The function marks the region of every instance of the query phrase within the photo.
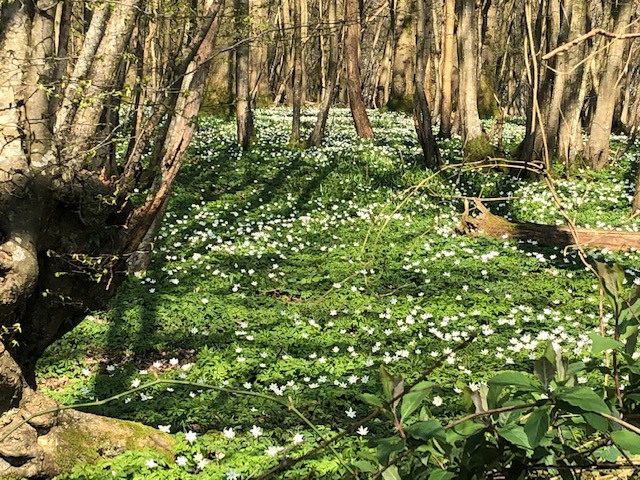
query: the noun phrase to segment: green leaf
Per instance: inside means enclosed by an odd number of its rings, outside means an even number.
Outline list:
[[[617,349],[623,347],[623,343],[614,339],[610,337],[604,337],[594,332],[588,333],[592,341],[592,351],[594,354],[598,354],[606,350]]]
[[[548,388],[555,375],[556,369],[555,365],[546,357],[542,357],[534,361],[534,374],[546,388]]]
[[[446,470],[434,469],[430,474],[428,478],[428,480],[452,480],[456,475],[452,472],[450,472]]]
[[[586,412],[581,415],[589,425],[599,432],[606,433],[610,430],[610,425],[608,420],[601,416],[595,413],[590,413]]]
[[[545,390],[541,384],[531,379],[521,372],[504,372],[495,376],[488,381],[489,385],[514,386],[517,390],[525,392],[544,392]]]
[[[474,434],[480,430],[484,429],[484,425],[476,423],[470,420],[460,423],[451,429],[456,434],[463,437],[468,437]]]
[[[415,439],[426,441],[432,438],[436,438],[443,441],[445,440],[445,430],[437,419],[428,419],[430,420],[417,422],[413,424],[405,429],[406,433]]]
[[[527,435],[523,427],[515,424],[511,424],[504,427],[498,427],[496,430],[499,436],[506,440],[510,443],[516,446],[527,450],[531,450],[532,448]]]
[[[383,407],[384,403],[382,399],[381,399],[376,395],[368,393],[363,393],[358,396],[361,400],[370,405],[377,407]]]
[[[524,426],[524,430],[527,436],[529,444],[533,448],[538,446],[547,433],[550,422],[549,410],[545,408],[540,408],[535,410],[534,410],[527,420]]]
[[[381,378],[385,400],[389,403],[401,393],[403,392],[404,388],[404,382],[401,376],[392,377],[390,373],[386,369],[382,364],[380,370]],[[400,400],[398,399],[394,401],[392,406],[395,413],[395,409]]]
[[[353,466],[359,470],[360,471],[366,473],[375,473],[378,471],[377,470],[376,466],[372,463],[368,461],[364,460],[353,461]]]
[[[628,430],[622,430],[616,431],[610,434],[611,439],[616,446],[626,451],[632,455],[636,455],[640,454],[640,435],[637,434]]]
[[[405,441],[398,437],[390,437],[382,440],[378,445],[376,449],[376,454],[379,461],[381,465],[386,466],[388,465],[391,454],[400,452],[404,450],[405,446]]]
[[[557,400],[563,401],[584,411],[593,412],[610,413],[610,411],[603,399],[588,387],[573,387],[560,390],[556,392],[556,396]]]
[[[401,421],[403,421],[411,415],[421,404],[426,397],[430,392],[429,388],[423,390],[411,391],[404,395],[401,406]]]
[[[401,477],[399,473],[398,469],[396,465],[394,465],[389,467],[382,472],[382,476],[384,480],[401,480]]]
[[[601,284],[607,295],[607,296],[615,311],[619,311],[620,301],[620,295],[624,278],[624,271],[621,266],[617,264],[613,266],[608,265],[604,263],[596,261],[596,268]]]
[[[614,446],[605,447],[594,452],[596,458],[609,462],[613,463],[617,461],[622,455],[622,454],[618,448]]]
[[[568,365],[567,372],[566,372],[568,377],[571,377],[576,375],[580,372],[584,370],[585,370],[585,363],[581,361],[576,361],[578,362],[573,362]]]

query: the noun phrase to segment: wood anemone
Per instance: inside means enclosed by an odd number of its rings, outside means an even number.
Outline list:
[[[603,229],[575,228],[576,239],[569,227],[540,224],[525,222],[511,222],[502,217],[492,214],[478,199],[474,199],[475,208],[481,213],[477,216],[472,216],[467,208],[462,216],[460,224],[456,228],[456,233],[463,235],[485,235],[493,238],[504,239],[532,240],[546,246],[570,247],[579,245],[583,247],[602,248],[617,250],[640,249],[640,232],[631,232]]]

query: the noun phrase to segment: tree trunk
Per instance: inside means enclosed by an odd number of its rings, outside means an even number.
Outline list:
[[[452,115],[452,89],[454,62],[454,55],[455,39],[454,35],[455,21],[455,0],[445,0],[445,21],[443,33],[442,64],[442,96],[440,114],[440,137],[445,138],[450,138],[452,131],[451,117]]]
[[[462,129],[461,134],[463,144],[467,144],[477,138],[481,137],[483,133],[479,117],[477,105],[478,73],[478,60],[477,56],[478,46],[478,27],[475,0],[460,0],[460,7],[458,33],[457,37],[458,43],[460,78],[458,107]]]
[[[360,26],[360,10],[358,0],[345,0],[345,7],[346,29],[344,53],[346,65],[346,76],[349,101],[351,112],[358,137],[368,139],[373,138],[373,131],[366,110],[362,94],[361,85],[359,61],[359,49],[361,29]]]
[[[292,122],[292,127],[290,143],[296,145],[300,140],[300,123],[302,92],[302,71],[303,67],[302,52],[302,43],[301,38],[302,34],[301,19],[301,0],[293,0],[293,25],[294,29],[293,44],[293,66],[294,70],[293,77],[293,86],[292,91],[293,95],[292,104],[293,109]]]
[[[322,141],[331,105],[335,96],[335,91],[338,78],[338,33],[336,25],[336,0],[328,0],[328,9],[329,49],[328,70],[326,75],[327,83],[324,90],[315,126],[309,137],[307,142],[309,146],[318,146]]]
[[[601,76],[600,87],[597,91],[597,101],[593,119],[590,128],[590,133],[588,147],[588,159],[591,166],[594,170],[600,170],[608,164],[609,147],[612,124],[615,107],[621,89],[624,64],[624,53],[628,43],[621,40],[612,40],[607,49],[606,64]],[[614,8],[614,15],[615,21],[614,32],[623,33],[628,27],[635,9],[636,2],[632,0],[619,0]]]
[[[427,26],[431,24],[430,18],[426,18],[432,11],[431,0],[417,0],[416,39],[416,70],[414,78],[414,87],[413,112],[414,122],[419,141],[423,152],[425,163],[428,168],[435,169],[440,168],[441,162],[438,146],[432,131],[431,117],[428,102],[425,92],[426,46],[429,39],[427,33]]]
[[[557,150],[558,159],[568,167],[576,161],[582,153],[583,148],[581,119],[580,115],[586,97],[587,83],[589,75],[585,73],[586,67],[583,61],[585,49],[584,44],[575,47],[566,53],[565,69],[563,73],[566,77],[565,95],[562,104],[562,118],[558,129]],[[570,29],[569,38],[575,38],[584,33],[587,27],[587,0],[573,0],[570,15]]]
[[[250,44],[246,37],[248,30],[248,24],[249,0],[234,0],[235,17],[236,31],[238,35],[236,38],[237,43],[235,59],[236,103],[237,139],[242,149],[246,151],[249,147],[253,136],[253,116],[251,107],[250,86]]]
[[[390,3],[390,8],[392,9],[391,24],[393,43],[391,70],[391,85],[389,102],[393,105],[402,106],[406,97],[412,94],[411,81],[413,79],[414,61],[414,36],[412,31],[413,23],[413,2],[406,0],[396,0]]]

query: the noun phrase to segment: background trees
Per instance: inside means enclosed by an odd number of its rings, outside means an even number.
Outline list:
[[[433,108],[433,120],[440,123],[440,135],[460,134],[466,142],[482,136],[481,116],[504,114],[527,117],[528,132],[517,156],[526,161],[555,157],[567,163],[582,162],[594,168],[601,168],[606,162],[608,127],[630,129],[635,125],[633,93],[637,87],[637,70],[638,46],[633,37],[639,6],[630,1],[588,3],[583,0],[509,0],[459,1],[437,0],[429,8],[427,30],[433,30],[419,59],[425,63],[424,83],[426,95]],[[362,107],[384,107],[410,112],[415,88],[413,80],[418,59],[415,41],[417,11],[415,2],[376,0],[360,2],[337,1],[335,20],[329,19],[329,1],[309,0],[304,3],[300,32],[296,27],[297,2],[272,3],[251,1],[254,45],[269,52],[266,63],[257,56],[250,62],[252,100],[290,104],[297,103],[294,84],[303,86],[300,94],[307,102],[320,103],[335,76],[341,78],[331,90],[338,102],[345,103],[355,102],[355,112],[362,112]],[[547,55],[558,47],[587,33],[596,27],[610,35],[594,35],[552,55]],[[358,130],[363,137],[371,136],[362,119],[357,121]],[[343,62],[336,58],[338,44],[345,46]],[[295,60],[299,40],[305,53],[300,61]],[[224,85],[220,81],[210,83],[210,90],[219,91]],[[591,140],[583,146],[582,129],[589,131]],[[332,62],[339,63],[335,75],[328,69]],[[229,66],[216,64],[215,71],[225,71]],[[341,40],[336,37],[343,27],[345,35]],[[617,34],[627,35],[627,39],[616,39]]]

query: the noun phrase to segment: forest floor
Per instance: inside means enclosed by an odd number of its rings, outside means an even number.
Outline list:
[[[422,399],[423,412],[445,421],[470,412],[468,393],[500,371],[530,371],[550,341],[571,358],[600,365],[603,356],[593,354],[589,333],[599,331],[602,309],[599,284],[571,249],[543,248],[533,242],[458,236],[454,231],[464,207],[464,197],[483,197],[490,211],[515,221],[560,224],[563,219],[543,182],[518,180],[497,169],[461,169],[461,145],[456,139],[439,143],[449,168],[437,176],[423,168],[411,118],[395,113],[372,113],[376,141],[357,141],[347,110],[334,111],[328,126],[330,134],[323,147],[304,150],[288,147],[290,120],[284,109],[257,111],[257,139],[251,152],[243,154],[234,143],[235,125],[231,120],[204,117],[159,236],[149,272],[127,280],[108,311],[96,312],[50,349],[39,365],[39,385],[65,405],[103,399],[160,379],[176,379],[184,384],[157,384],[88,411],[145,423],[173,433],[176,440],[176,457],[167,459],[152,451],[135,451],[74,470],[67,478],[228,478],[256,478],[281,462],[313,450],[321,441],[358,423],[376,409],[364,400],[383,393],[379,366],[413,384],[428,370],[429,394]],[[569,178],[558,169],[555,182],[560,198],[579,226],[639,231],[640,217],[628,217],[638,154],[637,145],[602,173],[576,169]],[[376,416],[335,442],[335,451],[325,449],[279,474],[275,478],[341,478],[349,469],[376,472],[375,439],[389,436],[394,428],[385,417]],[[589,258],[623,265],[631,285],[640,282],[639,252],[589,252]],[[504,149],[515,148],[525,129],[516,122],[504,125]],[[580,384],[597,386],[603,381],[597,370],[578,378]],[[303,118],[303,129],[314,126],[311,112]],[[622,148],[625,139],[616,137],[613,148]],[[605,305],[603,322],[612,318]]]

